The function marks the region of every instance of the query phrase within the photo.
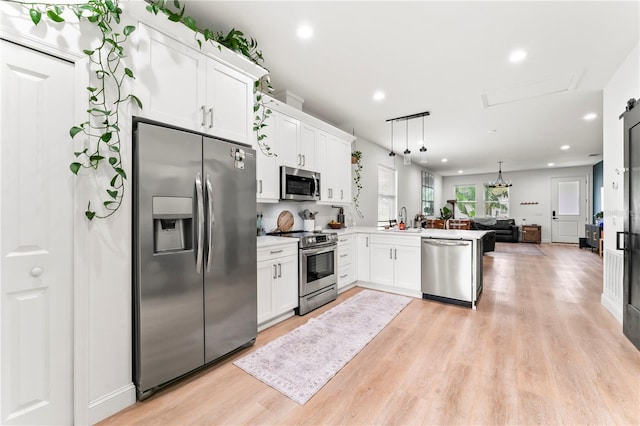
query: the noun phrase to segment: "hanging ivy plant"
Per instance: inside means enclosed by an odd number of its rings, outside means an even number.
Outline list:
[[[354,206],[356,212],[360,218],[364,218],[364,216],[360,210],[359,202],[359,198],[362,188],[361,174],[363,167],[361,161],[362,155],[361,151],[352,151],[352,164],[355,165],[353,177],[353,181],[356,188],[356,192],[353,198]]]
[[[130,93],[124,93],[125,80],[135,78],[133,71],[121,62],[125,55],[124,43],[135,30],[134,26],[120,26],[121,8],[112,0],[90,0],[80,3],[55,4],[38,2],[27,2],[15,0],[5,0],[11,3],[16,3],[27,9],[32,22],[37,26],[44,17],[54,23],[66,22],[63,16],[66,9],[71,10],[79,21],[85,20],[95,25],[100,32],[100,37],[94,46],[83,51],[90,61],[92,73],[90,86],[86,88],[89,119],[72,127],[69,131],[71,139],[83,138],[81,144],[82,150],[74,152],[76,160],[70,164],[70,171],[76,175],[83,169],[98,170],[103,164],[109,170],[108,185],[99,195],[102,205],[102,213],[98,213],[89,202],[85,214],[89,220],[96,218],[106,218],[114,214],[120,207],[124,198],[127,175],[122,165],[120,125],[120,107],[124,102],[134,101],[140,109],[143,105],[136,96]]]
[[[62,3],[34,2],[19,0],[2,0],[20,5],[27,11],[33,23],[37,25],[45,18],[54,23],[63,23],[65,10],[71,10],[79,21],[86,20],[100,30],[100,36],[95,45],[82,51],[88,56],[92,71],[91,85],[86,88],[89,119],[71,127],[69,133],[72,139],[82,138],[82,150],[74,152],[76,160],[70,164],[70,171],[76,175],[83,169],[103,170],[100,166],[105,165],[111,176],[107,188],[99,190],[102,207],[100,214],[88,203],[85,215],[89,220],[109,218],[120,208],[124,199],[127,175],[122,163],[120,125],[120,107],[124,102],[133,101],[139,108],[143,107],[140,99],[131,93],[124,93],[125,80],[135,79],[133,71],[121,62],[125,55],[125,43],[136,28],[130,25],[120,26],[122,10],[116,0],[90,0],[74,3]],[[176,0],[172,2],[175,11],[164,0],[150,0],[147,9],[156,15],[162,11],[171,22],[179,22],[194,31],[197,43],[201,48],[203,42],[217,42],[220,50],[222,45],[241,54],[260,66],[264,60],[256,40],[246,39],[241,31],[233,29],[227,34],[199,28],[194,18],[185,14],[185,7]],[[268,75],[256,81],[253,88],[254,98],[254,127],[259,147],[266,156],[275,155],[264,141],[266,136],[262,131],[268,125],[264,122],[271,113],[262,94],[272,92],[272,88]]]

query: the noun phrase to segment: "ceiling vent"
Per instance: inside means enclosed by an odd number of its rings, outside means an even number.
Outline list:
[[[582,71],[552,76],[544,79],[514,86],[507,88],[489,90],[481,95],[482,101],[485,108],[492,106],[513,102],[576,89],[582,73]]]

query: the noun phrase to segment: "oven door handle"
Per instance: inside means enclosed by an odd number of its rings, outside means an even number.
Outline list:
[[[301,253],[306,256],[309,255],[313,255],[335,251],[336,251],[337,247],[337,244],[329,244],[331,245],[326,245],[321,247],[315,248],[307,248],[301,249]]]

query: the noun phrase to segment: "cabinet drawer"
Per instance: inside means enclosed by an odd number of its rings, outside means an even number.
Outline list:
[[[262,247],[257,249],[257,262],[263,261],[270,260],[281,257],[294,255],[297,256],[298,252],[297,244],[292,244],[288,244],[278,245],[274,245],[266,247]]]
[[[420,247],[421,237],[419,234],[415,235],[404,236],[398,235],[393,235],[371,234],[371,243],[377,244],[396,245],[409,246],[416,247]]]
[[[338,268],[338,277],[337,275],[338,288],[343,286],[351,283],[355,280],[351,263],[346,265],[340,265]]]

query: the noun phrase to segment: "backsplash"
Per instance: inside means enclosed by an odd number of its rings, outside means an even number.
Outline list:
[[[337,216],[339,212],[339,208],[334,208],[328,205],[320,205],[313,202],[282,201],[278,203],[257,203],[257,211],[263,213],[263,225],[266,232],[273,232],[277,227],[277,219],[281,212],[287,210],[293,214],[294,221],[293,230],[303,230],[303,219],[301,215],[303,210],[308,209],[312,212],[318,212],[315,219],[315,226],[317,230],[319,226],[322,230],[329,229],[327,224],[332,220],[337,220]],[[355,226],[354,220],[357,216],[352,210],[351,206],[344,206],[344,211],[346,226]]]

